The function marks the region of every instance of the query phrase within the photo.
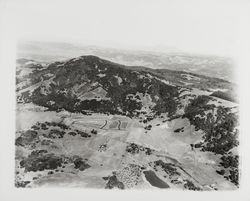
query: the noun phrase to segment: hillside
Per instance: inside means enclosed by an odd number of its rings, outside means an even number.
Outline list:
[[[16,92],[17,96],[17,133],[16,142],[17,152],[16,159],[17,169],[16,186],[23,186],[52,185],[58,182],[63,185],[80,186],[96,188],[151,188],[155,186],[161,188],[177,188],[193,190],[206,190],[235,189],[239,186],[238,157],[237,149],[238,143],[238,106],[230,97],[221,95],[223,93],[231,94],[235,89],[235,85],[222,79],[180,71],[174,71],[163,69],[154,69],[138,66],[127,66],[108,61],[95,56],[82,56],[72,59],[50,63],[38,62],[21,58],[17,62]]]

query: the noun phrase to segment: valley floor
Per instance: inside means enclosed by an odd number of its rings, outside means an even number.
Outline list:
[[[112,188],[127,189],[134,188],[138,189],[153,188],[187,189],[192,190],[223,190],[236,189],[236,186],[222,176],[216,173],[218,167],[220,155],[216,155],[211,152],[203,152],[193,148],[190,144],[194,144],[200,140],[202,136],[199,130],[197,132],[187,119],[175,119],[171,121],[167,121],[163,118],[158,118],[153,120],[146,124],[124,116],[98,114],[86,115],[71,113],[64,111],[59,112],[47,111],[42,107],[36,106],[32,104],[18,104],[16,110],[17,119],[16,126],[17,130],[16,135],[16,187],[25,187],[56,186],[96,188]],[[152,127],[149,129],[144,129],[150,124]],[[173,132],[180,128],[182,132]]]

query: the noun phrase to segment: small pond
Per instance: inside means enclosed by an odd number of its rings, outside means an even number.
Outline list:
[[[151,185],[159,188],[169,188],[169,186],[166,182],[162,181],[159,177],[158,178],[154,171],[150,170],[146,171],[143,172],[147,180]]]

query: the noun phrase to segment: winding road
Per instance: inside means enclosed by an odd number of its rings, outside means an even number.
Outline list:
[[[102,129],[107,125],[107,120],[105,120],[105,124],[101,127],[99,128]]]
[[[121,121],[119,119],[118,122],[118,130],[120,130]]]

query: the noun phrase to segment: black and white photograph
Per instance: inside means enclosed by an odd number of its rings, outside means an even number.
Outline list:
[[[241,97],[241,65],[248,68],[243,62],[248,41],[244,41],[246,25],[250,5],[249,1],[219,0],[215,1],[181,0],[116,0],[51,1],[11,0],[1,2],[1,43],[1,54],[7,51],[8,55],[0,57],[11,60],[10,67],[1,62],[1,74],[5,77],[5,68],[9,68],[11,81],[5,82],[2,99],[7,90],[13,95],[6,101],[12,104],[10,127],[12,132],[3,131],[3,163],[7,163],[11,174],[13,192],[17,192],[29,196],[29,190],[54,189],[58,192],[76,189],[83,193],[89,190],[96,195],[101,190],[109,193],[132,192],[159,192],[166,197],[174,192],[185,197],[185,193],[202,196],[206,193],[221,193],[218,200],[222,200],[223,194],[238,193],[240,201],[248,198],[240,193],[249,177],[244,175],[243,166],[247,164],[244,147],[248,147],[249,141],[245,140],[241,111],[244,103]],[[8,146],[12,151],[5,154],[5,142],[6,134],[11,141]],[[7,83],[11,83],[13,87],[8,87]]]

